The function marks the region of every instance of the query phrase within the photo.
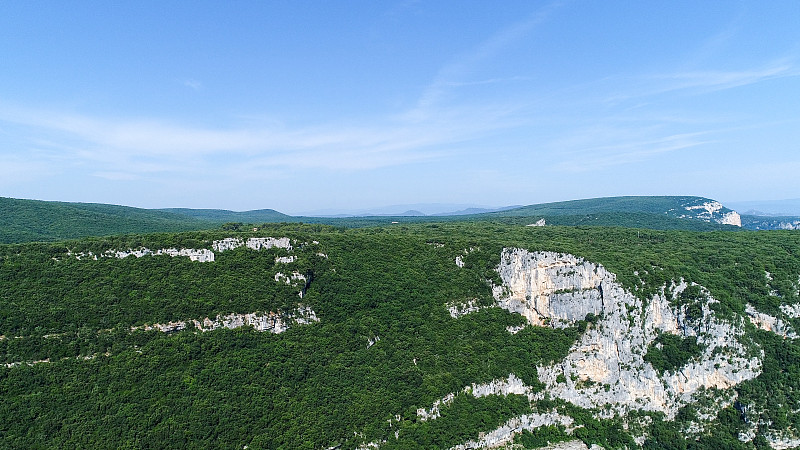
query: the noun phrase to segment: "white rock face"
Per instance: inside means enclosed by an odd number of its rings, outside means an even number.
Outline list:
[[[518,249],[506,249],[503,253],[498,270],[504,285],[493,288],[494,293],[500,307],[524,316],[530,324],[542,326],[567,327],[584,318],[590,313],[597,315],[603,312],[602,282],[607,273],[604,268],[579,260],[573,256],[553,253],[540,253],[534,254]]]
[[[587,447],[582,441],[576,440],[574,441],[562,442],[545,447],[540,450],[601,450],[603,448],[593,443],[591,447]]]
[[[510,394],[523,395],[530,395],[531,389],[524,382],[513,374],[509,374],[508,378],[495,380],[488,383],[480,384],[473,383],[470,387],[465,388],[465,392],[469,393],[477,398],[493,395],[501,395],[505,396]]]
[[[118,250],[108,250],[99,256],[102,257],[125,258],[129,256],[141,257],[155,255],[168,255],[172,257],[189,257],[191,261],[206,262],[215,262],[215,252],[208,249],[180,249],[172,248],[153,250],[143,247],[138,249]],[[238,238],[227,238],[212,242],[213,250],[220,252],[237,248],[243,246],[255,250],[267,249],[275,247],[292,250],[292,244],[288,237],[279,238],[265,237],[263,238],[250,238],[245,241]],[[67,256],[73,256],[77,259],[90,259],[97,260],[98,256],[90,252],[74,253],[70,251]],[[277,257],[276,262],[291,263],[296,259],[295,255],[286,257]]]
[[[779,307],[783,313],[792,318],[796,318],[800,317],[800,304],[794,304],[790,305],[784,304]]]
[[[798,336],[791,326],[780,319],[764,313],[758,312],[753,306],[748,304],[746,307],[746,312],[751,323],[763,330],[775,333],[785,338],[792,339],[796,339]],[[792,315],[785,311],[795,312],[795,308],[790,307],[787,305],[781,305],[781,310],[790,316]],[[795,307],[798,305],[792,305]]]
[[[516,435],[524,430],[530,431],[544,426],[555,425],[562,425],[569,427],[574,421],[571,417],[562,415],[554,411],[544,414],[534,413],[522,415],[511,419],[496,429],[484,434],[480,439],[452,447],[453,450],[460,450],[486,448],[497,448],[511,443]],[[554,447],[562,449],[587,449],[585,445],[582,447],[578,446]]]
[[[541,227],[546,226],[546,222],[544,218],[540,219],[537,222],[526,225],[528,227]]]
[[[669,419],[700,390],[709,388],[726,389],[760,374],[761,365],[759,357],[749,357],[738,337],[743,332],[741,324],[732,324],[716,319],[709,305],[714,299],[703,300],[701,317],[689,318],[685,308],[677,309],[670,306],[669,298],[676,298],[686,287],[685,283],[674,285],[645,303],[619,285],[615,276],[602,267],[571,255],[548,252],[530,252],[519,249],[505,249],[502,254],[498,270],[504,285],[493,290],[499,306],[522,315],[533,325],[568,326],[590,314],[602,315],[602,320],[588,329],[563,361],[553,365],[538,368],[539,379],[547,385],[548,394],[586,408],[606,409],[609,416],[620,415],[630,410],[662,411]],[[649,345],[659,333],[670,333],[696,337],[698,344],[705,347],[701,356],[673,373],[667,372],[661,375],[643,359]]]
[[[562,415],[554,411],[542,414],[538,413],[528,414],[513,418],[496,429],[482,435],[480,439],[452,447],[452,449],[464,449],[493,448],[506,445],[512,442],[515,436],[525,430],[531,431],[542,426],[559,425],[570,426],[574,421],[571,417]],[[488,383],[474,384],[463,389],[462,393],[468,394],[478,398],[493,395],[507,395],[514,394],[527,396],[529,400],[534,399],[533,389],[526,385],[515,374],[510,374],[507,378],[494,380]],[[436,420],[441,414],[441,409],[449,405],[454,401],[456,394],[452,393],[440,399],[435,401],[430,408],[421,408],[417,410],[418,421]]]
[[[294,286],[299,286],[298,282],[305,283],[307,279],[305,275],[301,274],[298,272],[294,272],[289,275],[286,275],[280,272],[277,272],[274,277],[275,282],[282,282],[286,284]]]
[[[108,257],[122,259],[132,255],[138,258],[146,256],[161,255],[167,255],[173,257],[189,257],[191,261],[206,262],[213,262],[215,259],[215,255],[211,250],[205,249],[179,249],[173,248],[153,250],[143,247],[139,249],[117,250],[109,250],[100,255],[100,257]],[[71,253],[67,255],[73,256],[77,259],[90,259],[97,260],[99,257],[91,252]]]
[[[473,383],[469,386],[464,388],[462,392],[473,396],[479,398],[491,395],[501,395],[505,396],[511,394],[524,395],[532,399],[532,389],[526,385],[517,377],[513,374],[509,374],[508,378],[494,380],[488,383],[478,384]],[[421,408],[417,409],[417,417],[422,421],[438,418],[440,414],[441,407],[448,405],[453,402],[456,394],[452,393],[440,399],[435,401],[430,408]]]
[[[775,434],[768,434],[765,436],[771,448],[778,450],[784,450],[797,448],[800,444],[800,438],[787,434],[783,435]]]
[[[46,363],[50,363],[51,362],[49,358],[45,359],[32,361],[16,362],[6,363],[4,364],[6,368],[11,368],[18,367],[23,365],[32,366],[38,364]]]
[[[684,207],[688,211],[700,211],[697,215],[697,217],[706,221],[712,221],[721,224],[735,225],[741,227],[741,217],[736,211],[730,211],[726,213],[721,213],[723,206],[722,204],[716,201],[710,201],[700,205],[688,206]]]
[[[793,220],[795,221],[781,222],[779,223],[777,227],[778,229],[789,230],[796,230],[800,229],[800,220]]]
[[[222,252],[222,251],[231,250],[244,246],[251,249],[256,250],[274,248],[272,247],[284,248],[288,250],[292,249],[291,240],[287,237],[280,238],[265,237],[261,238],[250,238],[245,241],[239,238],[227,238],[213,242],[212,247],[214,250]]]
[[[463,249],[461,253],[461,255],[456,256],[455,260],[455,264],[460,268],[464,268],[464,264],[463,257],[468,255],[472,252],[479,249],[480,248],[474,247],[469,247],[471,248]]]
[[[477,299],[472,299],[468,301],[461,303],[456,302],[448,305],[448,310],[452,318],[457,318],[470,313],[476,312],[484,308],[480,307],[482,306],[477,305]]]
[[[741,217],[738,213],[734,211],[729,211],[731,212],[724,213],[721,218],[717,219],[717,223],[737,226],[740,227],[742,226]]]
[[[262,314],[258,313],[219,315],[213,320],[207,317],[200,320],[195,319],[187,321],[169,322],[165,324],[148,324],[130,328],[134,330],[141,329],[146,331],[155,330],[167,333],[184,330],[192,323],[197,330],[204,332],[222,328],[233,329],[249,326],[260,332],[282,333],[288,329],[294,324],[303,325],[320,321],[312,309],[302,305],[288,313],[270,313]]]

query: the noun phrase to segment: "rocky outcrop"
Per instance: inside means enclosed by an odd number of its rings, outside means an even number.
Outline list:
[[[800,317],[800,304],[784,304],[779,307],[783,313],[792,318],[796,318]]]
[[[464,388],[461,393],[471,395],[477,398],[493,395],[507,395],[511,394],[524,395],[532,398],[533,389],[523,383],[524,382],[513,374],[509,374],[509,378],[494,380],[488,383],[476,384],[474,383],[470,386]],[[456,394],[452,393],[444,397],[435,401],[430,408],[421,408],[417,409],[417,417],[421,421],[439,418],[441,408],[453,402]]]
[[[450,303],[447,307],[451,317],[456,318],[484,309],[484,307],[480,306],[477,299],[472,299],[465,302],[456,302]]]
[[[775,333],[785,338],[792,339],[796,339],[798,336],[791,326],[779,318],[757,311],[753,306],[748,304],[746,307],[746,312],[751,323],[757,327],[763,330]],[[791,317],[790,313],[794,313],[795,309],[790,307],[787,305],[782,305],[781,310]]]
[[[549,395],[560,398],[585,408],[605,410],[608,416],[621,415],[630,410],[661,411],[670,419],[701,389],[726,389],[758,375],[762,369],[759,356],[748,356],[748,351],[738,338],[742,333],[742,325],[718,320],[709,306],[716,301],[705,292],[703,298],[695,299],[701,314],[691,318],[686,305],[679,308],[670,303],[688,286],[684,283],[674,284],[645,303],[618,284],[614,275],[601,266],[571,255],[548,252],[530,252],[519,249],[505,249],[497,269],[504,284],[493,288],[498,306],[523,315],[530,324],[557,327],[569,326],[591,314],[603,318],[588,329],[562,362],[538,368],[539,379],[546,384]],[[674,372],[659,373],[643,359],[649,346],[660,332],[695,337],[703,349],[702,355]]]
[[[100,257],[115,258],[122,259],[131,256],[138,258],[146,256],[165,255],[173,257],[188,257],[191,261],[206,262],[213,262],[215,259],[215,255],[211,250],[205,249],[179,249],[173,248],[153,250],[143,247],[138,249],[118,250],[109,250],[99,255]],[[69,256],[74,256],[77,260],[86,259],[90,259],[97,260],[98,256],[94,254],[91,252],[82,252],[80,253],[69,253]]]
[[[706,402],[699,420],[711,421],[721,409],[732,403],[737,395],[731,387],[760,375],[762,353],[750,351],[740,339],[744,330],[743,318],[724,320],[717,318],[711,306],[717,302],[700,286],[698,298],[682,298],[689,284],[682,280],[663,287],[660,293],[645,301],[623,288],[605,268],[572,255],[550,252],[533,252],[513,248],[503,250],[497,270],[503,285],[493,287],[496,306],[523,315],[528,325],[562,328],[575,325],[578,321],[594,317],[585,332],[561,362],[536,368],[548,396],[558,398],[593,411],[598,418],[621,416],[632,410],[663,412],[667,419],[673,419],[680,407],[718,391],[717,397]],[[660,373],[644,359],[649,347],[661,332],[695,338],[702,352],[676,370]],[[546,415],[521,415],[476,440],[456,448],[490,448],[510,443],[521,430],[556,424],[569,425],[572,419],[562,416],[554,418]],[[544,393],[534,394],[512,374],[506,379],[463,389],[476,395],[505,395],[512,393],[526,395],[534,402]],[[440,409],[453,400],[453,393],[435,402],[430,409],[418,409],[418,417],[423,420],[436,419]],[[452,317],[459,317],[482,308],[472,301],[448,306]],[[701,431],[702,423],[694,427]]]
[[[239,238],[227,238],[213,242],[212,247],[214,250],[222,252],[222,251],[231,250],[244,246],[251,249],[256,250],[267,249],[275,247],[292,250],[292,245],[290,239],[287,237],[278,238],[266,237],[260,238],[249,238],[245,241]]]
[[[589,448],[584,442],[577,440],[572,441],[563,442],[544,447],[540,450],[604,450],[599,445],[593,444]]]
[[[568,427],[575,421],[570,417],[562,415],[554,411],[542,414],[538,413],[525,414],[511,419],[496,429],[484,434],[477,440],[473,441],[469,441],[463,444],[452,447],[453,450],[461,450],[485,448],[496,448],[510,444],[515,436],[525,430],[530,431],[544,426],[555,425],[562,425]],[[579,448],[586,448],[585,444],[583,447],[555,447],[564,449]]]
[[[138,249],[116,250],[108,250],[98,255],[91,252],[84,252],[74,253],[70,251],[67,255],[78,259],[91,259],[96,260],[100,257],[123,258],[130,256],[140,257],[158,255],[167,255],[173,257],[189,257],[191,261],[206,262],[215,262],[215,251],[222,252],[244,246],[254,250],[268,249],[276,247],[291,251],[293,247],[289,237],[276,238],[264,237],[262,238],[250,238],[245,241],[239,238],[229,238],[213,241],[212,246],[213,251],[208,249],[192,249],[184,248],[180,249],[172,248],[153,250],[143,247]],[[286,263],[295,262],[296,256],[277,257],[275,262]]]
[[[167,333],[184,330],[192,326],[202,332],[212,331],[221,328],[234,329],[249,326],[260,332],[282,333],[294,325],[303,325],[319,321],[319,319],[311,308],[302,305],[288,313],[279,312],[275,313],[259,313],[219,315],[214,319],[206,318],[199,320],[195,319],[186,321],[169,322],[165,324],[148,324],[131,328],[132,331],[139,330],[156,330]]]
[[[499,306],[512,312],[523,315],[531,325],[562,327],[567,327],[584,318],[590,313],[598,315],[604,311],[604,299],[602,282],[607,273],[602,267],[578,260],[575,256],[553,253],[532,254],[523,250],[511,249],[504,251],[497,270],[503,281],[503,285],[494,287],[493,292]]]
[[[280,272],[277,272],[274,277],[275,282],[282,282],[286,284],[294,286],[298,285],[298,282],[305,283],[307,280],[306,276],[298,272],[294,272],[289,275],[286,275]]]
[[[497,428],[486,433],[482,433],[478,440],[470,441],[452,448],[456,450],[484,448],[494,448],[510,444],[516,436],[524,430],[531,431],[542,426],[557,425],[567,426],[567,431],[571,432],[570,425],[575,421],[570,417],[554,411],[544,413],[531,413],[512,418]],[[525,395],[530,401],[535,398],[534,390],[513,374],[509,374],[507,378],[494,380],[487,383],[475,384],[465,387],[459,395],[471,395],[477,398],[493,395]],[[449,405],[454,401],[457,394],[452,393],[434,402],[430,408],[421,408],[417,410],[417,418],[421,421],[433,420],[441,416],[441,409]]]
[[[471,248],[463,249],[460,255],[456,256],[455,261],[455,263],[458,267],[463,268],[465,264],[463,258],[467,256],[474,251],[478,250],[480,248],[476,247],[469,247]]]
[[[791,221],[783,221],[779,223],[777,227],[778,229],[791,230],[800,230],[800,220],[795,220]]]
[[[769,433],[765,436],[771,448],[778,450],[783,450],[794,449],[800,446],[800,437],[796,437],[788,433],[779,434],[777,433]]]
[[[704,221],[737,226],[742,227],[741,217],[737,212],[730,210],[725,211],[725,209],[722,204],[716,201],[707,201],[701,204],[697,205],[684,206],[685,210],[695,213],[695,217]]]

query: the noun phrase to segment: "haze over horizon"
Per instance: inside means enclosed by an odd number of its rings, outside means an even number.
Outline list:
[[[181,207],[247,210],[271,208],[288,214],[324,209],[355,210],[377,205],[437,203],[504,206],[621,195],[695,195],[730,201],[797,199],[800,188],[800,105],[795,94],[800,93],[800,3],[790,1],[697,3],[557,2],[418,2],[414,1],[326,3],[238,2],[234,5],[182,1],[170,3],[138,2],[132,4],[7,2],[0,5],[0,159],[0,196],[60,201],[110,203],[149,208]]]

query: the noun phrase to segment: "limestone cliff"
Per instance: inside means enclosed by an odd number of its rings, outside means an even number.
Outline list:
[[[632,410],[663,412],[668,421],[673,419],[680,408],[699,399],[708,399],[709,392],[717,392],[698,415],[699,422],[712,420],[721,409],[733,403],[737,397],[733,387],[760,374],[763,353],[744,342],[744,318],[737,316],[723,320],[716,315],[712,307],[717,302],[702,286],[692,289],[696,298],[686,294],[689,284],[680,280],[662,288],[660,293],[647,300],[642,300],[619,284],[615,275],[602,266],[572,255],[550,252],[531,252],[521,249],[503,249],[497,271],[503,284],[493,287],[496,306],[524,316],[529,326],[569,327],[588,317],[595,318],[562,361],[537,368],[539,380],[546,385],[545,394],[590,410],[599,418],[624,417]],[[519,432],[546,425],[570,426],[570,420],[553,412],[516,417],[494,430],[488,431],[477,441],[465,443],[457,448],[492,448],[509,444]],[[644,357],[662,333],[695,338],[701,353],[674,370],[657,371]],[[527,395],[532,402],[544,397],[543,393],[536,394],[512,374],[506,379],[463,389],[475,395],[505,395],[512,393]],[[419,420],[430,420],[437,418],[440,409],[452,401],[452,395],[439,400],[430,408],[418,410]],[[473,300],[462,304],[447,305],[453,318],[481,309]],[[692,425],[696,431],[704,429],[702,422]],[[645,436],[636,436],[637,442],[642,443]]]
[[[585,408],[603,409],[609,417],[635,409],[664,412],[669,419],[701,389],[726,389],[758,375],[761,370],[760,355],[750,355],[739,337],[743,332],[741,319],[736,324],[716,318],[711,306],[716,301],[705,292],[703,298],[695,299],[701,314],[690,315],[687,305],[677,307],[671,302],[687,288],[686,283],[673,284],[648,301],[643,301],[624,289],[604,267],[574,256],[549,252],[530,252],[519,249],[505,249],[498,270],[504,284],[493,289],[499,306],[523,315],[531,325],[568,326],[592,313],[603,318],[588,329],[563,361],[551,366],[537,368],[540,380],[545,383],[551,396],[558,397]],[[649,346],[661,332],[695,337],[703,349],[702,355],[673,372],[658,373],[644,358]]]
[[[693,217],[708,222],[713,222],[721,224],[732,225],[742,227],[741,216],[736,212],[725,208],[720,202],[709,200],[699,204],[694,204],[684,205],[684,209]],[[678,217],[687,217],[685,214]]]

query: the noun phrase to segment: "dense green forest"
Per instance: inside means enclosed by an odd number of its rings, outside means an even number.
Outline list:
[[[702,431],[690,431],[700,406],[687,405],[673,421],[647,411],[633,412],[641,426],[629,428],[630,417],[599,418],[594,412],[548,396],[538,377],[537,366],[560,361],[591,324],[592,317],[563,329],[527,326],[514,335],[506,330],[526,323],[520,315],[492,307],[454,319],[446,305],[472,299],[485,306],[493,303],[491,284],[500,282],[496,270],[502,249],[512,247],[574,254],[607,267],[627,289],[646,300],[676,279],[703,285],[719,302],[713,308],[728,317],[744,316],[747,303],[798,328],[800,322],[783,314],[780,305],[799,303],[800,233],[788,231],[753,232],[654,230],[607,227],[527,227],[522,224],[480,221],[406,224],[356,228],[309,224],[265,224],[257,227],[229,225],[218,230],[112,236],[60,242],[0,245],[0,446],[11,448],[244,448],[355,448],[366,443],[386,441],[381,448],[446,448],[475,439],[516,416],[553,409],[575,420],[572,430],[551,426],[518,434],[516,443],[528,449],[571,438],[611,448],[766,448],[765,436],[777,430],[800,430],[800,343],[746,325],[755,351],[763,351],[763,374],[735,387],[736,403],[724,408]],[[249,327],[200,332],[192,328],[168,334],[141,326],[239,313],[290,311],[300,305],[312,308],[320,321],[290,327],[284,334],[261,333]],[[165,255],[105,257],[108,250],[185,248],[212,249],[215,239],[265,237],[290,237],[292,249],[275,247],[258,251],[243,246],[216,254],[212,263]],[[672,370],[697,354],[696,342],[663,337],[649,358],[663,371]],[[512,373],[541,395],[535,402],[521,395],[475,397],[463,388],[507,377]],[[452,393],[457,394],[436,420],[420,420],[417,411]],[[279,273],[300,273],[308,280],[301,299],[296,286],[276,281]],[[757,437],[743,443],[738,436],[754,424]],[[453,262],[463,256],[463,268]]]

